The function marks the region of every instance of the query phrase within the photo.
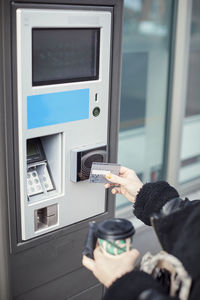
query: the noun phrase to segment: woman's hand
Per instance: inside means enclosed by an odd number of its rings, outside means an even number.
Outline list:
[[[121,277],[125,274],[133,270],[136,261],[139,256],[139,252],[135,249],[132,249],[132,250],[116,256],[108,256],[101,251],[99,245],[94,251],[94,260],[87,257],[88,256],[83,256],[82,263],[86,268],[93,272],[94,276],[105,286],[108,288],[115,280]]]
[[[110,188],[108,187],[114,186],[112,189],[112,193],[115,194],[121,194],[125,196],[129,201],[134,203],[136,199],[136,197],[140,189],[142,188],[143,184],[140,180],[136,174],[134,170],[121,166],[119,174],[119,176],[112,174],[107,174],[106,177],[107,180],[111,181],[110,185],[109,183],[105,184],[105,188]]]

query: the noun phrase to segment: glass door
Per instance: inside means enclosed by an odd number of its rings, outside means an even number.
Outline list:
[[[163,178],[163,171],[165,131],[166,113],[168,89],[168,81],[172,33],[173,12],[175,1],[169,0],[125,0],[124,15],[123,49],[122,72],[122,82],[121,101],[118,161],[119,163],[135,170],[143,182],[159,180]],[[129,203],[123,197],[117,196],[117,208],[121,208]]]
[[[191,27],[190,34],[189,54],[188,71],[187,81],[186,102],[185,113],[182,128],[181,156],[181,159],[179,175],[179,184],[183,185],[183,184],[191,182],[196,179],[200,178],[200,136],[199,138],[200,130],[200,4],[199,0],[193,0],[192,5]]]

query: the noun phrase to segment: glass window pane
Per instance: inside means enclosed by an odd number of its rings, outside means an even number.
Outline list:
[[[173,9],[174,1],[156,0],[125,0],[124,19],[123,46],[122,75],[121,107],[120,118],[119,149],[119,155],[118,160],[121,164],[134,169],[144,182],[149,181],[154,181],[162,178],[163,162],[163,151],[165,128],[165,122],[168,82],[169,60],[171,36],[172,13]],[[122,196],[117,196],[117,207],[121,207],[128,204]]]
[[[183,122],[183,126],[181,152],[181,166],[180,170],[179,179],[180,185],[200,177],[200,140],[199,136],[200,128],[200,67],[200,4],[199,0],[193,0],[191,25],[190,40],[189,64],[188,71],[187,96],[186,100],[186,104],[185,117]]]

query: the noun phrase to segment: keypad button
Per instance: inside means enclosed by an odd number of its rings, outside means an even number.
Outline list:
[[[37,176],[37,173],[36,172],[32,172],[32,176],[35,177]]]
[[[28,184],[31,185],[33,184],[32,180],[28,180]]]
[[[31,192],[34,192],[35,190],[32,186],[31,188]]]
[[[40,181],[38,179],[34,179],[34,183],[38,184],[37,183]]]
[[[36,187],[38,191],[41,190],[41,186],[39,185],[36,186]]]
[[[27,173],[27,178],[29,179],[31,177],[30,173]]]
[[[46,189],[50,187],[49,186],[48,184],[45,184],[45,187]]]

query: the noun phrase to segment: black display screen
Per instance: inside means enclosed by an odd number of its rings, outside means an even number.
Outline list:
[[[45,159],[45,157],[42,145],[40,139],[41,138],[32,138],[34,139],[27,140],[27,162],[30,163],[37,161],[40,161]]]
[[[38,149],[36,144],[34,143],[27,143],[27,156],[30,156],[38,154]]]
[[[33,86],[46,85],[59,83],[74,82],[92,80],[97,80],[99,77],[99,58],[100,36],[100,28],[32,28],[32,82]]]

